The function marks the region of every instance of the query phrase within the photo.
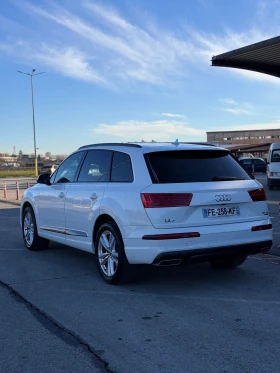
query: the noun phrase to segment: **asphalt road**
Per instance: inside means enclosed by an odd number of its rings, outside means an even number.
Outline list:
[[[196,373],[280,372],[279,346],[280,342],[280,291],[280,257],[272,255],[261,255],[248,259],[244,265],[237,270],[227,271],[214,270],[207,264],[165,268],[146,268],[137,284],[122,286],[111,286],[104,283],[98,275],[92,255],[57,244],[51,244],[48,250],[35,253],[27,251],[22,242],[18,219],[19,208],[6,204],[0,204],[0,302],[1,306],[0,319],[0,373],[68,372],[161,373]],[[278,203],[280,191],[268,192],[270,214],[274,219],[275,232],[278,233]],[[277,233],[274,250],[277,255],[278,237]]]

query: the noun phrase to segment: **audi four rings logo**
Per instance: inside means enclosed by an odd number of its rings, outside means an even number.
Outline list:
[[[226,202],[231,201],[232,197],[233,196],[229,195],[224,194],[222,195],[217,195],[215,196],[215,200],[218,202]]]

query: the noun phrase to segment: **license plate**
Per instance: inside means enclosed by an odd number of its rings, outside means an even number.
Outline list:
[[[214,218],[231,216],[235,216],[240,215],[240,210],[239,206],[231,207],[225,206],[227,207],[222,206],[220,207],[206,208],[202,209],[204,219],[205,218]]]

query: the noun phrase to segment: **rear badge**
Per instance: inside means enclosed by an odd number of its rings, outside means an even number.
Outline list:
[[[165,219],[165,223],[170,223],[176,221],[173,219]]]

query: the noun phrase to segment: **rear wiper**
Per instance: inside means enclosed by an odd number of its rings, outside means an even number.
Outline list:
[[[213,181],[231,181],[242,180],[246,180],[243,178],[239,178],[227,176],[214,176],[212,180]]]

